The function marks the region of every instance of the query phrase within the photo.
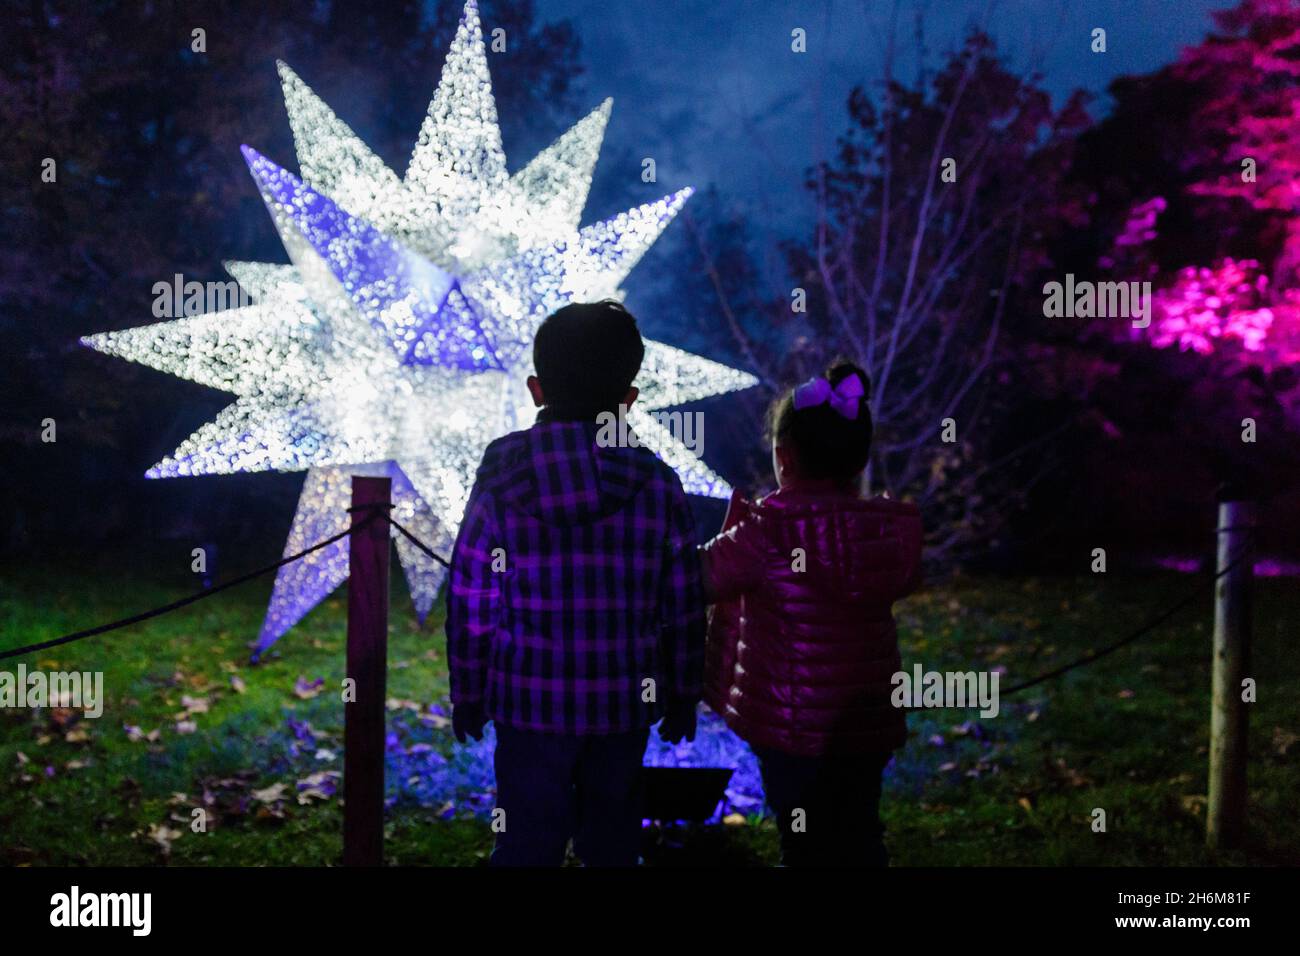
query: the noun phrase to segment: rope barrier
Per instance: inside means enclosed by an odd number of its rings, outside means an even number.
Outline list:
[[[999,698],[1014,694],[1065,674],[1075,669],[1100,659],[1136,641],[1167,621],[1202,595],[1202,585],[1190,590],[1187,595],[1135,631],[1113,643],[1070,662],[1040,674],[1028,680],[999,691]],[[1248,542],[1237,556],[1212,578],[1210,583],[1214,584],[1237,567],[1251,555],[1252,542]],[[920,706],[901,708],[908,713],[923,713],[936,709]],[[945,705],[945,709],[977,709],[984,705],[977,702],[960,707]]]
[[[0,652],[0,660],[35,652],[137,624],[179,609],[279,569],[341,540],[360,530],[381,517],[420,551],[446,568],[450,568],[450,562],[437,553],[391,516],[392,504],[374,504],[346,509],[350,514],[368,510],[367,515],[347,529],[297,553],[223,583],[153,609],[120,620],[53,639]],[[1110,645],[1001,691],[1002,696],[1015,694],[1102,658],[1136,641],[1164,623],[1202,595],[1202,587],[1196,587],[1184,597],[1138,629]],[[1239,555],[1213,577],[1210,583],[1215,583],[1234,569],[1250,555],[1252,542],[1247,544]],[[929,708],[905,708],[910,712],[920,712]]]
[[[1099,650],[1086,655],[1074,661],[1048,671],[1036,677],[1001,691],[1000,696],[1013,694],[1064,674],[1074,669],[1102,658],[1134,642],[1165,622],[1202,595],[1202,590],[1198,587],[1142,627],[1125,637]],[[1211,579],[1211,584],[1215,584],[1250,556],[1253,542],[1248,542],[1239,554]]]
[[[389,514],[388,519],[389,524],[412,543],[417,548],[429,557],[450,570],[451,565],[449,561],[436,553],[395,520]]]
[[[61,637],[0,652],[0,660],[31,653],[87,638],[133,625],[179,609],[269,573],[318,551],[362,529],[381,515],[381,510],[376,506],[371,513],[345,530],[297,553],[228,581],[153,609],[96,627],[72,633]]]

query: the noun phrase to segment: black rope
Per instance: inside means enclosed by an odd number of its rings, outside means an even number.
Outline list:
[[[45,641],[0,652],[0,660],[35,652],[130,626],[174,611],[269,573],[322,549],[360,530],[381,516],[381,506],[377,505],[352,510],[369,510],[371,513],[345,530],[293,555],[285,557],[274,563],[162,606],[113,622]]]
[[[1199,585],[1179,601],[1129,635],[1103,648],[1002,691],[1001,696],[1013,694],[1062,675],[1072,670],[1106,656],[1134,642],[1157,628],[1200,597],[1203,591]],[[431,549],[390,515],[386,516],[389,524],[425,554],[449,569],[450,563]],[[1229,573],[1250,556],[1252,546],[1248,543],[1237,557],[1211,579],[1211,585]],[[1253,530],[1253,525],[1218,529],[1219,533],[1231,530]],[[908,708],[910,712],[926,708]]]
[[[1202,595],[1202,586],[1190,590],[1186,596],[1131,634],[1099,650],[1086,655],[1074,661],[1051,670],[1000,692],[1001,697],[1016,693],[1106,656],[1134,642],[1167,621]],[[1236,568],[1242,562],[1252,558],[1252,543],[1247,541],[1239,554],[1211,579],[1210,583],[1214,584]]]
[[[450,569],[451,565],[448,560],[439,555],[417,538],[409,531],[394,519],[391,514],[386,517],[390,525],[427,556],[439,563],[444,567]]]
[[[1097,651],[1085,655],[1073,661],[1050,670],[999,692],[999,698],[1016,693],[1063,675],[1072,670],[1100,659],[1136,641],[1164,623],[1203,595],[1203,585],[1198,585],[1184,597],[1151,620],[1130,634]],[[1214,584],[1252,556],[1252,542],[1247,542],[1236,558],[1215,574],[1210,583]],[[919,713],[936,709],[915,706],[902,709],[909,713]],[[966,709],[973,709],[982,706],[977,703],[967,705]]]
[[[435,552],[391,516],[392,503],[374,503],[346,509],[351,514],[363,511],[370,512],[363,519],[341,532],[295,554],[231,580],[164,605],[120,620],[46,641],[0,652],[0,660],[46,649],[126,627],[166,614],[271,572],[324,548],[360,530],[381,516],[397,531],[422,552],[446,568],[450,568],[450,562]],[[1202,590],[1197,587],[1176,603],[1132,633],[1103,648],[1002,691],[1001,696],[1013,694],[1054,678],[1106,656],[1134,642],[1155,629],[1200,597]],[[1214,576],[1210,583],[1215,583],[1234,569],[1251,555],[1251,544],[1247,543],[1238,556]],[[930,708],[909,707],[908,712],[920,712]]]

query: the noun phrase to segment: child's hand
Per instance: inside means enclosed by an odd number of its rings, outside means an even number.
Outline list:
[[[465,744],[468,736],[477,741],[482,739],[483,731],[487,718],[481,703],[454,705],[452,712],[452,724],[453,732],[458,742]]]
[[[688,702],[671,702],[667,704],[665,715],[660,725],[659,734],[662,740],[674,745],[684,740],[693,741],[696,733],[697,711],[695,701]]]

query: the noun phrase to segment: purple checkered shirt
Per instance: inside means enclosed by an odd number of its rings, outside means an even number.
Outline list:
[[[668,701],[700,698],[706,611],[693,523],[686,496],[675,473],[646,448],[599,447],[594,422],[540,422],[529,429],[504,436],[486,448],[453,552],[446,625],[452,703],[482,703],[490,720],[516,729],[580,735],[610,734],[645,728],[660,718]]]

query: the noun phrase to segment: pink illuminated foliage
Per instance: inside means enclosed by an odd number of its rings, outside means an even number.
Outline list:
[[[1291,215],[1300,210],[1300,5],[1292,0],[1246,0],[1234,9],[1215,14],[1220,31],[1212,40],[1187,49],[1174,69],[1180,76],[1213,91],[1199,111],[1198,124],[1223,135],[1227,148],[1209,139],[1205,156],[1192,157],[1204,172],[1203,180],[1192,187],[1194,194],[1238,198],[1257,208]],[[1300,231],[1291,229],[1290,241],[1295,243]]]
[[[1173,284],[1153,295],[1152,324],[1144,335],[1156,349],[1175,346],[1181,350],[1207,355],[1217,351],[1236,350],[1256,354],[1242,357],[1270,366],[1278,361],[1295,361],[1293,343],[1282,344],[1283,335],[1271,336],[1274,327],[1295,329],[1300,322],[1300,291],[1291,289],[1274,296],[1258,261],[1226,258],[1212,267],[1187,266],[1179,271]],[[1133,329],[1134,337],[1143,337],[1143,330]]]
[[[1215,14],[1217,34],[1199,45],[1188,48],[1172,68],[1173,75],[1205,94],[1193,113],[1180,164],[1193,176],[1185,194],[1211,202],[1245,203],[1252,209],[1271,214],[1281,238],[1275,253],[1249,257],[1216,256],[1211,263],[1185,264],[1172,271],[1157,267],[1152,246],[1157,237],[1157,219],[1169,206],[1161,195],[1133,205],[1125,223],[1098,265],[1116,278],[1152,281],[1155,287],[1149,329],[1126,328],[1121,334],[1160,349],[1172,349],[1223,359],[1229,367],[1256,366],[1268,372],[1300,360],[1300,4],[1292,0],[1244,0],[1234,8]]]
[[[1098,265],[1113,276],[1129,281],[1151,280],[1154,286],[1149,329],[1123,325],[1115,334],[1133,341],[1143,341],[1157,349],[1172,348],[1201,355],[1239,358],[1251,364],[1270,366],[1296,360],[1294,335],[1286,334],[1300,327],[1300,289],[1274,290],[1259,260],[1223,257],[1210,266],[1184,266],[1163,281],[1145,247],[1157,237],[1156,220],[1167,204],[1163,198],[1157,197],[1134,206],[1110,251],[1099,259]]]

